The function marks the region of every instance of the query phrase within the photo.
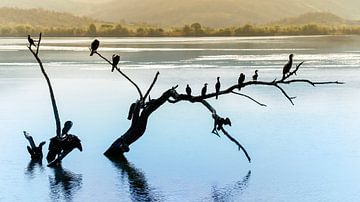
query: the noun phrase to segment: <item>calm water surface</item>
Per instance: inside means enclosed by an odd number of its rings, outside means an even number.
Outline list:
[[[93,39],[87,38],[45,38],[40,54],[53,84],[62,120],[71,120],[75,123],[71,132],[81,138],[84,149],[82,153],[76,150],[64,159],[62,168],[47,168],[44,160],[43,165],[31,163],[26,148],[27,142],[21,132],[26,129],[37,141],[47,140],[55,134],[55,126],[47,86],[37,65],[26,47],[26,38],[0,38],[0,201],[360,201],[360,195],[360,109],[359,105],[360,91],[360,36],[327,36],[305,37],[291,37],[198,38],[101,38],[102,45],[100,50],[109,58],[114,52],[122,55],[121,68],[145,90],[158,70],[161,74],[150,97],[158,97],[164,90],[178,84],[180,92],[189,83],[195,93],[199,93],[204,82],[208,82],[211,91],[216,81],[216,76],[220,76],[223,86],[234,84],[242,71],[249,79],[255,69],[259,69],[259,79],[269,81],[281,77],[282,65],[286,62],[288,53],[295,53],[295,62],[306,61],[296,78],[309,78],[315,81],[339,80],[347,82],[341,86],[332,85],[313,87],[303,84],[284,86],[291,96],[297,96],[294,107],[275,89],[267,87],[251,87],[243,91],[269,106],[261,107],[246,99],[233,95],[210,101],[220,115],[230,117],[234,125],[227,130],[246,147],[253,160],[250,165],[236,146],[223,137],[219,138],[211,133],[212,119],[207,110],[199,104],[182,103],[165,105],[152,115],[145,135],[131,147],[131,151],[126,155],[129,163],[112,162],[102,155],[108,146],[128,128],[130,122],[126,119],[128,108],[137,96],[135,89],[117,74],[110,72],[110,67],[96,57],[89,57],[88,46]]]

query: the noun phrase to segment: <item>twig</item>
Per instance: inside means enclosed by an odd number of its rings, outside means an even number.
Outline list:
[[[155,76],[153,80],[153,81],[145,94],[143,100],[144,98],[144,102],[151,91],[153,87],[156,82],[159,75],[160,74],[159,71],[158,71]]]
[[[249,96],[245,94],[240,93],[233,91],[231,92],[234,94],[239,95],[247,98],[251,100],[257,104],[261,106],[267,107],[266,106],[268,105],[261,103],[250,96]]]

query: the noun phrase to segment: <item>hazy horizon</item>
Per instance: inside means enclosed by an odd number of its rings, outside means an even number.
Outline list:
[[[176,26],[196,22],[209,26],[215,27],[230,26],[248,23],[267,23],[280,20],[286,18],[293,17],[310,12],[330,12],[342,18],[353,20],[360,20],[360,1],[350,0],[345,0],[340,2],[333,0],[270,0],[265,2],[260,0],[186,0],[179,2],[172,0],[106,0],[102,1],[90,0],[1,0],[0,7],[37,8],[42,8],[56,11],[67,12],[79,16],[84,16],[103,21],[112,22],[119,22],[124,21],[132,23],[148,23],[152,24]]]

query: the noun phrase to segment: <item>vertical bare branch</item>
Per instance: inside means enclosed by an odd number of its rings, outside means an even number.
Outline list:
[[[160,73],[158,72],[157,72],[153,80],[153,81],[147,91],[144,96],[144,101],[145,101],[147,97],[150,93],[154,85],[155,84]]]
[[[37,61],[40,67],[42,73],[47,83],[49,90],[52,106],[56,124],[56,134],[59,138],[61,135],[61,123],[59,114],[56,102],[55,97],[51,83],[49,78],[43,66],[43,64],[41,60],[38,56],[38,53],[41,40],[41,34],[40,32],[38,43],[36,52],[33,51],[30,46],[28,47],[30,51],[33,55]]]

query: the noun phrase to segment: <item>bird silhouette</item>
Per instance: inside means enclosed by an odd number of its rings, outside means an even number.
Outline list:
[[[91,49],[90,47],[91,51],[90,56],[92,56],[97,50],[100,44],[99,40],[95,39],[91,44]]]
[[[73,122],[71,121],[66,121],[64,124],[64,126],[62,130],[62,134],[61,132],[62,137],[66,136],[72,127],[73,126]]]
[[[191,96],[191,89],[189,85],[190,84],[187,84],[186,91],[187,95],[190,96]]]
[[[295,55],[291,54],[290,53],[288,62],[284,65],[283,70],[283,75],[282,79],[284,79],[288,73],[289,73],[292,66],[293,60],[293,56]]]
[[[201,91],[201,95],[204,96],[206,95],[207,89],[207,85],[209,84],[205,83]]]
[[[111,72],[113,72],[120,60],[120,56],[119,55],[115,55],[115,53],[112,57],[112,68]]]
[[[241,86],[245,80],[245,75],[242,73],[241,73],[238,79],[238,88],[240,91],[241,87]]]
[[[28,35],[28,41],[31,49],[31,46],[35,46],[36,48],[36,46],[33,39],[32,39],[30,35]]]
[[[253,78],[254,81],[257,81],[258,77],[258,70],[255,70],[255,73],[252,78]]]
[[[217,77],[217,83],[215,85],[216,95],[216,99],[218,99],[218,95],[220,90],[221,85],[220,82],[219,78],[220,80],[220,77]]]

